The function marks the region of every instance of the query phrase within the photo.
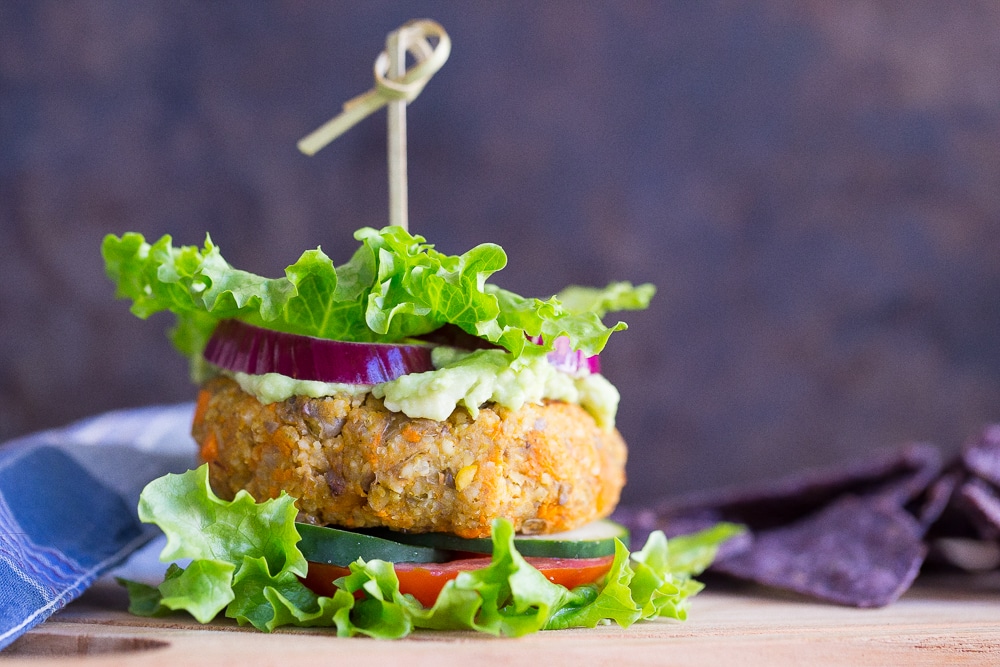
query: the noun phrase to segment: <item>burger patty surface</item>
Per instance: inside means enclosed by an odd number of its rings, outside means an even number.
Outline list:
[[[446,421],[412,418],[388,410],[371,394],[356,396],[346,394],[320,398],[297,397],[264,405],[229,378],[217,377],[203,385],[192,431],[210,468],[211,485],[219,496],[230,499],[243,488],[257,500],[276,497],[284,491],[296,498],[300,522],[349,527],[381,527],[414,532],[450,532],[465,537],[488,537],[493,518],[504,517],[521,533],[545,533],[569,530],[612,513],[625,482],[626,447],[618,431],[599,428],[592,417],[578,405],[554,401],[511,410],[492,403],[482,407],[474,420],[464,408],[457,408]]]

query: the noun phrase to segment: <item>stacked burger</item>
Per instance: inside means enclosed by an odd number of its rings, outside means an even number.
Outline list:
[[[383,633],[357,621],[365,600],[399,606],[407,633],[412,627],[473,627],[506,634],[522,632],[502,623],[483,628],[483,605],[540,611],[538,603],[519,601],[513,573],[538,570],[565,600],[537,616],[534,628],[555,627],[558,608],[573,609],[574,624],[590,625],[609,616],[622,623],[657,615],[683,616],[683,600],[700,587],[689,576],[706,565],[726,530],[681,543],[701,555],[682,566],[667,557],[665,542],[629,559],[624,529],[603,520],[614,509],[625,481],[626,445],[613,425],[619,393],[600,373],[597,355],[621,322],[606,327],[601,318],[608,312],[646,307],[654,291],[651,285],[612,284],[603,289],[573,287],[549,299],[525,298],[487,282],[507,261],[502,248],[485,243],[459,256],[447,256],[400,227],[356,231],[360,246],[347,264],[337,266],[319,249],[307,251],[278,278],[268,279],[229,266],[209,238],[203,247],[174,247],[169,236],[151,244],[137,234],[106,237],[102,249],[109,275],[140,318],[167,309],[177,316],[171,338],[201,384],[192,430],[205,464],[194,478],[156,480],[146,492],[140,514],[164,527],[174,556],[233,562],[223,570],[233,592],[198,612],[208,619],[220,610],[265,629],[284,618],[268,589],[294,599],[282,586],[305,583],[314,591],[292,606],[322,614],[343,633],[399,634],[399,628]],[[235,548],[222,536],[201,555],[179,546],[202,538],[170,533],[171,515],[188,506],[195,487],[201,504],[215,513],[258,503],[286,503],[286,510],[272,513],[295,521],[288,548],[262,566],[268,574],[255,595],[267,601],[263,612],[239,613],[242,574],[255,546]],[[149,596],[146,611],[191,607],[193,594],[173,595],[174,585],[189,573],[177,569]],[[475,587],[476,572],[498,567],[498,559],[508,561],[498,600]],[[617,615],[595,610],[599,595],[616,597],[628,611]],[[636,566],[657,573],[658,582],[630,588]],[[474,609],[454,621],[456,598]],[[394,584],[377,574],[388,561]],[[412,590],[404,590],[414,570],[419,581]],[[381,581],[376,594],[365,581]]]

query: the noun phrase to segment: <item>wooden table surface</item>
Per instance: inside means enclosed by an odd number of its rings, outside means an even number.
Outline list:
[[[625,630],[615,626],[541,633],[518,639],[501,639],[465,633],[420,632],[400,641],[377,641],[364,638],[338,638],[326,631],[290,629],[265,635],[225,621],[202,627],[180,615],[165,619],[142,619],[123,612],[125,598],[113,583],[101,584],[0,654],[2,665],[97,664],[139,664],[152,666],[191,667],[202,665],[300,665],[349,660],[351,665],[506,665],[530,663],[542,667],[565,665],[769,665],[795,664],[852,665],[1000,665],[1000,573],[988,576],[922,580],[898,602],[884,609],[860,610],[815,603],[754,588],[710,588],[696,598],[688,622],[660,621],[640,623]]]

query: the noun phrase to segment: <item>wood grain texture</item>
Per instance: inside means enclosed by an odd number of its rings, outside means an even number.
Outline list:
[[[420,632],[400,642],[337,638],[324,631],[292,629],[266,635],[222,621],[203,627],[176,616],[168,619],[142,619],[123,613],[120,592],[108,589],[92,592],[14,644],[2,657],[4,665],[35,665],[66,664],[67,658],[85,653],[108,664],[140,663],[151,666],[243,664],[314,664],[320,660],[349,660],[353,664],[390,665],[501,665],[531,663],[543,665],[760,665],[807,664],[842,665],[937,665],[996,664],[1000,659],[1000,578],[922,582],[896,604],[877,610],[862,610],[817,604],[751,589],[705,592],[696,599],[690,620],[684,623],[662,621],[641,623],[625,630],[616,626],[542,633],[519,639],[499,639],[463,633]]]

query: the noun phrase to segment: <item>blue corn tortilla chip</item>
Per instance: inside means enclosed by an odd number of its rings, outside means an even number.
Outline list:
[[[963,484],[959,492],[959,497],[969,513],[972,520],[977,527],[981,539],[994,541],[1000,539],[1000,494],[990,485],[978,479],[974,479]]]
[[[977,440],[967,445],[962,454],[961,460],[965,468],[969,473],[986,481],[996,487],[1000,487],[1000,425],[991,425],[983,430]]]
[[[695,493],[662,502],[650,509],[621,508],[614,518],[627,526],[638,544],[651,530],[662,529],[668,536],[692,532],[722,520],[742,524],[748,528],[746,536],[724,545],[710,571],[845,605],[864,607],[881,606],[895,600],[913,581],[928,550],[922,536],[949,503],[955,484],[934,486],[941,477],[942,460],[938,449],[919,442],[848,465],[808,471],[750,488]]]
[[[911,584],[918,573],[928,550],[921,538],[923,530],[914,517],[900,507],[870,497],[844,496],[812,515],[783,527],[758,533],[751,548],[717,561],[712,571],[834,603],[865,608],[884,606],[896,600]]]
[[[991,425],[966,444],[961,454],[945,465],[936,446],[916,443],[851,464],[809,471],[751,487],[699,492],[665,500],[649,508],[620,508],[613,517],[628,527],[639,544],[651,530],[661,529],[669,536],[693,532],[723,520],[742,524],[749,530],[739,539],[731,540],[721,549],[709,572],[794,592],[816,599],[858,607],[879,607],[893,602],[909,587],[931,554],[933,562],[963,569],[1000,568],[1000,425]]]
[[[950,472],[955,480],[954,489],[940,517],[931,527],[928,541],[932,548],[931,560],[935,565],[946,564],[963,570],[976,571],[997,568],[1000,563],[1000,472],[1000,425],[989,425],[967,443]]]
[[[915,502],[910,504],[908,508],[921,524],[925,531],[929,530],[941,517],[952,500],[954,494],[963,479],[963,474],[957,470],[950,470],[942,475],[932,483],[922,495]]]

